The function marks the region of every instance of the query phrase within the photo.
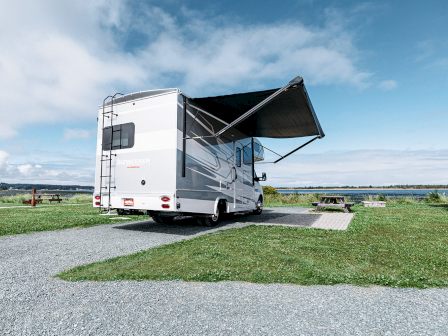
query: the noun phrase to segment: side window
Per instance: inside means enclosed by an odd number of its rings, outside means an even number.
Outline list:
[[[241,150],[240,148],[236,148],[236,165],[239,167],[241,167]]]
[[[115,125],[111,127],[106,127],[103,131],[103,150],[110,150],[111,148],[114,150],[120,149],[131,148],[134,146],[135,131],[135,127],[134,123],[125,123],[127,124]],[[111,135],[112,137],[112,143],[111,140]]]
[[[246,164],[252,164],[252,157],[253,153],[252,152],[252,148],[250,144],[249,144],[245,146],[244,145],[243,156],[243,163]]]

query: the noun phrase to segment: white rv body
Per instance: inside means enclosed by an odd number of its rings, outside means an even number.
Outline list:
[[[253,156],[255,151],[255,160],[263,160],[263,150],[257,141],[243,135],[235,129],[228,138],[214,137],[215,133],[226,124],[204,111],[194,106],[194,102],[177,89],[166,89],[141,92],[123,96],[99,108],[94,201],[94,207],[117,209],[119,213],[134,213],[143,212],[150,215],[169,216],[182,215],[211,216],[219,211],[228,213],[257,210],[263,204],[263,194],[261,185],[254,176]],[[252,150],[253,140],[257,148]]]

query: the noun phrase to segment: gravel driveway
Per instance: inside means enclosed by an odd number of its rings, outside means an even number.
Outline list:
[[[232,282],[210,283],[188,283],[180,281],[162,282],[145,281],[89,282],[73,283],[51,278],[64,269],[137,251],[222,229],[241,227],[305,210],[296,208],[276,208],[260,216],[246,216],[227,221],[213,229],[193,225],[192,221],[184,220],[172,225],[160,225],[151,221],[129,224],[104,225],[82,229],[73,229],[0,237],[0,335],[82,335],[86,334],[105,335],[249,335],[253,334],[270,335],[446,335],[448,328],[448,290],[434,289],[422,290],[373,287],[367,288],[348,286],[322,286],[264,285]]]

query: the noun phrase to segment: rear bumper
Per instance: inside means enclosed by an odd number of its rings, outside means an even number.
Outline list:
[[[135,196],[125,195],[111,196],[109,203],[107,195],[102,195],[100,200],[94,199],[93,206],[98,208],[100,207],[107,208],[110,203],[110,208],[115,209],[129,209],[146,211],[150,210],[172,212],[177,211],[176,206],[176,202],[175,195],[171,193],[159,193],[161,194],[143,195],[133,195]],[[97,204],[99,201],[100,205]]]

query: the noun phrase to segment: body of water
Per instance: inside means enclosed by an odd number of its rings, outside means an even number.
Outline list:
[[[370,195],[375,196],[381,194],[387,197],[392,198],[405,197],[405,196],[417,198],[423,198],[427,196],[430,192],[434,192],[434,189],[412,189],[414,190],[406,189],[401,190],[397,189],[341,189],[337,190],[333,189],[300,189],[296,190],[278,190],[279,193],[286,194],[306,194],[313,193],[335,195],[340,195],[344,196],[349,197],[354,201],[360,201],[369,196]],[[448,193],[448,189],[438,189],[438,193]]]

